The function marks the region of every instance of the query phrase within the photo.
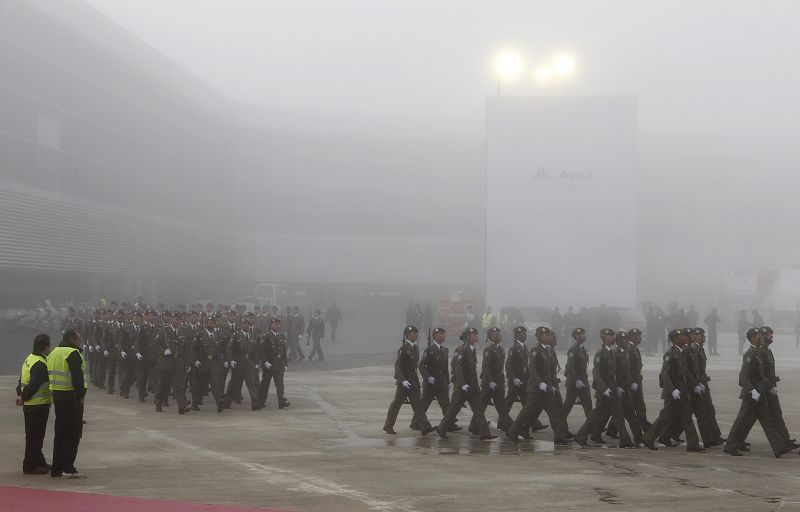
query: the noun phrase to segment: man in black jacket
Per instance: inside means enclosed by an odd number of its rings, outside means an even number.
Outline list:
[[[49,381],[46,357],[50,349],[50,337],[45,334],[38,334],[34,340],[32,353],[28,356],[23,364],[19,383],[17,387],[18,405],[22,405],[24,414],[26,439],[25,455],[23,463],[23,473],[28,474],[47,474],[52,467],[46,463],[42,450],[52,397],[49,386]]]

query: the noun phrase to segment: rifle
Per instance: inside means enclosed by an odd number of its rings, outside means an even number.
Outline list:
[[[427,332],[427,348],[429,349],[431,348],[432,340],[432,332],[430,328],[429,328]]]

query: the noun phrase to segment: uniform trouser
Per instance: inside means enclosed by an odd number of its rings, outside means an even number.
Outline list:
[[[297,359],[301,360],[304,359],[304,354],[301,347],[299,343],[299,337],[295,336],[292,336],[289,341],[289,347],[288,359],[291,360]]]
[[[686,396],[682,396],[680,400],[676,400],[671,397],[664,399],[664,406],[660,412],[658,417],[644,435],[644,441],[655,441],[656,437],[666,434],[669,435],[674,422],[678,422],[683,429],[686,435],[687,448],[694,448],[699,447],[699,439],[692,417],[692,413],[690,400]]]
[[[285,369],[276,370],[274,365],[272,369],[264,369],[262,376],[262,381],[259,383],[258,394],[261,405],[266,404],[270,387],[272,381],[274,381],[278,401],[279,405],[286,401],[284,393],[284,377]]]
[[[718,430],[713,411],[709,408],[709,404],[706,393],[700,395],[693,393],[690,398],[692,412],[697,420],[697,429],[704,445],[708,447],[720,439],[721,435]],[[679,419],[674,419],[672,428],[668,429],[663,438],[677,438],[683,429]]]
[[[558,406],[559,402],[556,397],[556,393],[552,391],[542,391],[538,390],[533,392],[528,392],[526,396],[526,400],[523,408],[512,423],[506,432],[508,436],[514,438],[521,433],[527,432],[535,419],[537,419],[543,410],[547,413],[554,436],[554,440],[562,440],[566,438],[567,434],[567,429],[562,410]]]
[[[320,339],[313,339],[313,348],[311,352],[308,356],[308,359],[311,360],[315,354],[318,355],[319,360],[324,360],[324,355],[321,348],[320,343]]]
[[[704,394],[705,404],[707,409],[710,413],[710,420],[717,439],[721,439],[722,437],[721,430],[716,419],[716,412],[711,393],[710,386],[705,382],[706,390]]]
[[[332,323],[330,324],[331,334],[331,341],[334,342],[336,341],[336,332],[338,328],[338,323]]]
[[[508,413],[509,409],[505,402],[505,388],[498,385],[494,391],[488,388],[482,389],[480,396],[481,411],[485,416],[485,412],[490,402],[493,402],[498,415],[497,428],[504,431],[514,422]],[[473,433],[477,433],[477,427],[474,414],[468,430]]]
[[[586,420],[576,434],[575,440],[581,443],[586,443],[589,434],[594,435],[602,429],[606,421],[609,416],[616,427],[620,437],[620,444],[630,444],[631,440],[626,427],[622,404],[620,400],[613,391],[609,397],[603,395],[596,397],[595,406]]]
[[[105,387],[106,376],[107,370],[107,359],[102,352],[95,352],[96,356],[96,360],[97,372],[95,376],[95,384],[99,387]]]
[[[120,394],[126,397],[130,394],[130,389],[136,381],[137,377],[137,370],[138,362],[135,356],[127,355],[129,356],[120,362],[122,377],[121,375]]]
[[[526,384],[524,383],[520,386],[514,386],[510,383],[508,393],[505,398],[505,402],[509,416],[514,403],[519,402],[522,408],[524,406],[526,398],[525,388]],[[538,430],[545,427],[536,417],[531,425],[531,428]]]
[[[164,370],[159,370],[158,388],[155,402],[157,406],[166,403],[169,397],[170,389],[172,389],[172,393],[178,405],[179,410],[184,409],[186,405],[185,396],[185,369],[182,362],[176,362],[174,369]]]
[[[251,406],[257,406],[260,402],[258,398],[258,370],[255,369],[255,363],[247,360],[238,363],[235,369],[233,369],[231,379],[228,385],[227,392],[225,393],[224,404],[227,408],[236,399],[241,395],[242,385],[246,385],[250,398]]]
[[[628,392],[624,392],[619,399],[625,419],[630,427],[631,433],[635,443],[639,443],[642,441],[644,432],[642,423],[636,414],[636,410],[632,396]],[[606,431],[611,436],[616,435],[617,429],[614,423],[608,417],[601,425],[608,423]],[[602,432],[591,432],[592,435],[600,435]]]
[[[790,437],[790,435],[783,418],[782,411],[778,394],[767,393],[766,398],[772,420],[778,432],[786,441],[788,444]]]
[[[50,404],[42,404],[40,405],[27,405],[23,406],[25,426],[25,454],[23,462],[23,471],[28,472],[46,464],[46,460],[42,452],[42,448],[45,436],[50,409]]]
[[[469,403],[473,415],[472,424],[474,421],[475,432],[482,437],[490,435],[490,431],[488,423],[481,409],[480,394],[476,391],[471,390],[465,393],[460,389],[455,389],[452,395],[450,405],[438,427],[440,434],[449,432],[455,424],[458,415],[465,403]],[[392,408],[398,400],[398,396],[402,393],[402,386],[398,386],[398,391],[395,400],[390,407],[390,417],[392,412]],[[422,414],[420,417],[427,423],[427,419],[421,410]],[[399,410],[399,404],[396,409]],[[412,408],[414,403],[412,400]]]
[[[221,381],[221,371],[208,369],[204,371],[196,372],[192,388],[191,387],[192,401],[192,405],[199,405],[201,399],[210,385],[212,395],[217,406],[224,405],[224,398],[223,387]]]
[[[436,400],[444,417],[450,405],[449,386],[436,386],[424,384],[420,400],[422,409],[426,414],[433,400]],[[410,428],[415,429],[419,429],[419,426],[414,422],[415,417],[410,424]]]
[[[413,412],[413,417],[412,422],[418,426],[422,430],[428,430],[432,427],[422,406],[420,392],[419,388],[413,387],[409,390],[397,383],[395,397],[389,407],[385,421],[384,428],[393,428],[400,410],[406,399],[410,402]]]
[[[138,362],[137,371],[137,381],[138,395],[139,399],[144,399],[147,395],[148,390],[154,391],[153,390],[157,389],[157,383],[156,362],[149,359],[145,358]]]
[[[712,354],[718,354],[718,337],[717,332],[710,331],[708,334],[709,352]]]
[[[788,445],[788,439],[783,437],[774,423],[772,419],[772,415],[767,400],[763,399],[756,401],[749,396],[742,399],[740,410],[729,433],[727,444],[736,447],[740,446],[746,439],[756,420],[761,424],[770,445],[775,455],[779,455]]]
[[[108,357],[104,357],[106,364],[106,385],[107,393],[111,394],[115,391],[117,372],[118,364],[118,360],[114,358]]]
[[[90,382],[96,386],[97,386],[99,382],[97,378],[98,369],[98,365],[96,355],[96,353],[93,348],[92,351],[88,352],[87,359],[87,371],[89,372]]]
[[[638,389],[635,391],[629,391],[632,400],[636,415],[642,427],[643,431],[645,431],[650,427],[650,423],[647,419],[646,405],[645,403],[642,383],[638,381]]]
[[[579,390],[573,385],[566,386],[566,394],[564,402],[564,415],[565,419],[568,417],[575,403],[576,398],[579,399],[581,405],[584,411],[585,416],[587,419],[592,410],[592,402],[590,390],[586,387]]]
[[[75,391],[53,391],[53,400],[55,408],[54,442],[51,474],[58,474],[64,472],[76,472],[74,463],[77,456],[78,448],[82,434],[83,423],[82,425],[84,405],[81,399],[77,397]]]

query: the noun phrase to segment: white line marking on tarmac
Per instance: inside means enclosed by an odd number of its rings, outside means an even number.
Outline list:
[[[202,453],[209,458],[241,466],[263,477],[265,481],[272,485],[284,486],[287,490],[320,495],[335,496],[362,503],[371,509],[380,512],[419,512],[413,507],[390,501],[380,500],[344,484],[340,484],[324,478],[309,475],[292,470],[287,470],[276,466],[250,462],[238,457],[184,441],[162,431],[148,429],[136,428],[141,433],[150,438],[163,440],[174,446],[177,451],[191,451],[195,453]]]

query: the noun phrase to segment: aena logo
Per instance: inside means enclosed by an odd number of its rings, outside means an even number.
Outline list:
[[[593,173],[589,172],[563,170],[552,175],[544,167],[540,167],[538,171],[533,175],[533,179],[543,183],[546,181],[551,182],[579,182],[592,181],[593,177]]]

